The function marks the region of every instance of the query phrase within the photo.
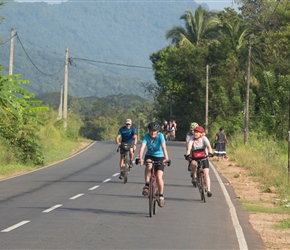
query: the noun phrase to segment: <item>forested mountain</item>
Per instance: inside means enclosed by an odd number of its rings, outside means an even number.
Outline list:
[[[59,91],[64,77],[64,69],[65,50],[68,46],[70,59],[69,72],[69,94],[77,97],[94,96],[104,96],[121,93],[126,94],[135,94],[143,96],[144,90],[141,85],[147,82],[154,82],[153,75],[149,58],[150,54],[159,50],[170,43],[165,39],[166,30],[181,23],[179,18],[187,8],[193,10],[198,6],[194,1],[190,2],[178,1],[130,1],[69,1],[58,4],[19,2],[8,1],[0,10],[0,16],[6,18],[1,22],[0,37],[1,41],[0,52],[0,62],[3,66],[3,74],[8,72],[9,53],[11,28],[14,28],[17,35],[14,42],[14,61],[13,74],[23,74],[23,79],[31,81],[25,88],[36,94]],[[203,7],[208,8],[204,3]]]

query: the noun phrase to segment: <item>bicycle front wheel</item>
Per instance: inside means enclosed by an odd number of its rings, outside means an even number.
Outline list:
[[[154,196],[153,209],[153,214],[155,215],[157,211],[158,204],[159,194],[157,186],[156,188],[156,192]]]
[[[200,190],[201,200],[204,202],[206,202],[205,195],[205,188],[204,177],[205,176],[201,175],[200,180],[201,184],[200,182]]]
[[[154,202],[153,203],[154,196],[154,182],[153,178],[150,179],[149,188],[149,214],[151,218],[153,214],[153,210]]]
[[[129,154],[128,156],[129,152],[127,151],[125,152],[124,167],[124,184],[126,184],[128,180],[128,176],[129,162]]]

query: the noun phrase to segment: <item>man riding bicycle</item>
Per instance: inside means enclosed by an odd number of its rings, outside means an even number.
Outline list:
[[[194,137],[189,139],[188,146],[186,152],[186,158],[189,162],[190,160],[190,156],[194,150],[197,150],[204,149],[205,153],[205,156],[212,156],[212,149],[209,141],[207,137],[205,136],[204,135],[204,131],[203,127],[199,126],[198,126],[194,128]],[[212,196],[209,173],[209,163],[208,159],[204,159],[202,162],[202,166],[206,185],[207,185],[207,196],[210,197]],[[190,163],[192,170],[192,183],[196,185],[197,179],[197,174],[196,176],[197,168],[197,162],[193,159]]]
[[[120,174],[119,179],[123,179],[123,169],[125,154],[125,152],[121,145],[123,143],[130,143],[131,145],[130,150],[129,148],[130,163],[129,165],[132,169],[133,163],[134,152],[136,149],[137,139],[137,135],[136,130],[132,125],[132,120],[130,119],[126,119],[126,125],[121,127],[119,130],[115,139],[115,141],[120,148],[120,160],[119,164],[120,170]],[[120,137],[121,139],[121,144],[120,141]]]
[[[146,162],[150,162],[150,160],[155,161],[160,161],[164,164],[155,167],[157,183],[159,192],[159,207],[163,207],[165,204],[163,193],[164,189],[163,172],[164,172],[165,162],[169,160],[166,146],[165,139],[163,134],[159,132],[161,126],[156,122],[151,122],[148,126],[149,132],[144,135],[140,149],[139,154],[140,159],[139,163],[142,165]],[[148,195],[149,183],[151,171],[152,164],[148,164],[145,168],[144,174],[145,178],[145,185],[143,188],[142,194],[145,196]],[[147,145],[147,150],[143,161],[143,154]]]

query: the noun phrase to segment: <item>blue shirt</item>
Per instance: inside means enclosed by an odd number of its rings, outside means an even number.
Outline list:
[[[147,147],[147,151],[145,155],[157,157],[164,157],[164,154],[161,145],[165,140],[164,136],[162,133],[158,132],[155,139],[153,143],[152,143],[150,138],[150,134],[148,133],[145,134],[142,140],[142,143],[145,143]]]
[[[118,135],[122,137],[122,141],[120,142],[132,142],[133,140],[133,136],[136,135],[136,130],[132,125],[129,130],[128,128],[127,130],[126,126],[124,126],[120,128],[118,132]]]

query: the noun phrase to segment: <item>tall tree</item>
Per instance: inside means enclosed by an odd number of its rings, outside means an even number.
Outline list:
[[[166,32],[166,39],[171,39],[171,42],[177,46],[184,44],[191,44],[195,46],[199,46],[203,40],[209,40],[214,39],[217,32],[217,27],[220,23],[220,21],[217,17],[213,16],[206,12],[207,11],[200,6],[195,9],[195,14],[193,15],[191,10],[186,10],[184,14],[179,18],[185,21],[185,28],[181,26],[175,26]]]

